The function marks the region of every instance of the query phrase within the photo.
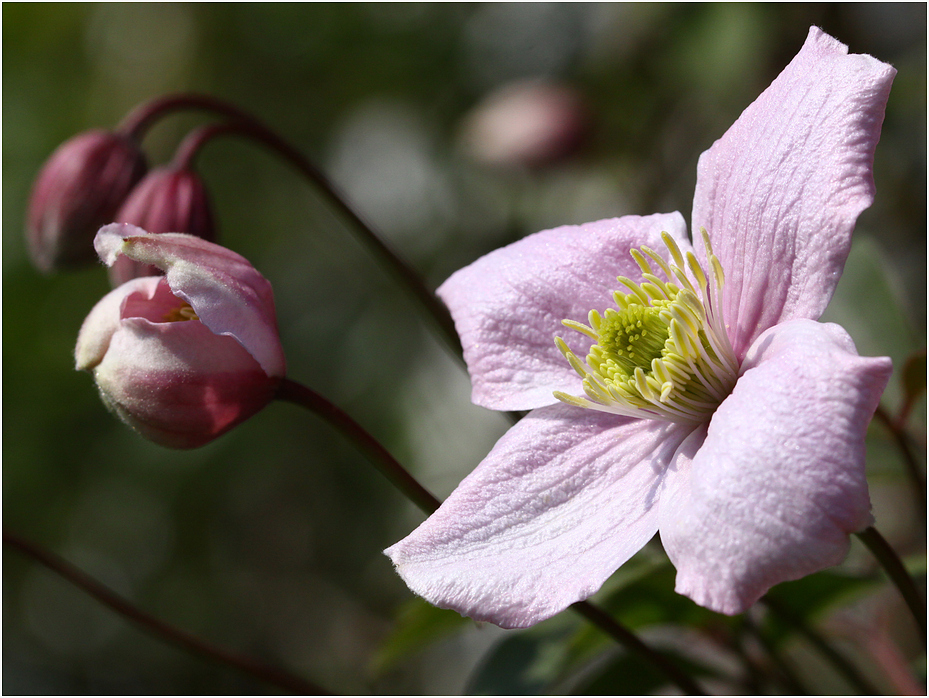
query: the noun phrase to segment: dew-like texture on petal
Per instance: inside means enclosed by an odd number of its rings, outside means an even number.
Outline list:
[[[891,372],[890,359],[858,357],[851,339],[840,326],[799,319],[768,330],[751,346],[735,389],[713,415],[705,441],[690,461],[681,457],[667,473],[660,505],[662,543],[678,572],[676,590],[709,609],[728,614],[742,613],[774,584],[801,577],[841,562],[849,548],[849,535],[871,524],[869,495],[865,477],[864,434]]]
[[[726,272],[725,315],[736,354],[740,359],[757,336],[774,324],[797,318],[818,319],[831,297],[845,264],[857,215],[871,204],[875,193],[871,166],[895,69],[867,55],[847,55],[847,47],[814,27],[798,55],[733,125],[699,160],[692,223],[695,230],[705,226]]]
[[[645,544],[657,530],[657,497],[663,472],[690,428],[647,420],[635,420],[557,404],[533,411],[504,435],[484,461],[459,486],[440,508],[409,536],[385,551],[411,589],[433,604],[508,628],[530,626],[593,594],[614,571]]]
[[[255,359],[232,337],[215,334],[198,321],[155,323],[139,318],[122,320],[119,331],[113,335],[109,351],[93,372],[103,399],[125,422],[156,442],[174,448],[192,448],[211,441],[263,408],[273,396],[278,381],[270,380]]]
[[[577,395],[583,391],[580,380],[554,343],[554,336],[561,336],[579,357],[585,357],[593,340],[561,325],[564,318],[586,323],[589,311],[614,307],[612,291],[623,288],[616,280],[617,275],[641,280],[641,272],[628,252],[643,245],[660,252],[666,250],[659,234],[666,230],[685,251],[690,249],[683,217],[677,212],[644,217],[629,216],[539,232],[491,253],[453,274],[437,291],[450,310],[464,348],[464,355],[472,380],[472,402],[491,409],[508,410],[530,409],[555,403],[552,392],[558,390]]]
[[[102,227],[94,241],[99,256],[110,266],[121,253],[138,262],[154,265],[165,271],[172,292],[189,303],[203,323],[215,333],[233,337],[251,353],[270,377],[282,377],[285,372],[285,360],[279,338],[271,285],[246,259],[228,249],[193,236],[179,233],[150,234],[138,227],[126,224],[114,224]]]
[[[101,362],[110,344],[111,338],[120,326],[120,310],[128,298],[135,296],[151,299],[161,278],[155,277],[141,277],[126,283],[108,293],[94,307],[84,321],[79,332],[75,350],[75,364],[77,370],[91,370]]]

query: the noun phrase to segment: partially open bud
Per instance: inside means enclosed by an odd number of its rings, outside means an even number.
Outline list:
[[[153,234],[172,232],[193,234],[209,241],[215,240],[215,229],[210,202],[204,183],[198,174],[189,168],[180,168],[172,165],[153,169],[136,185],[113,218],[117,222],[135,225]],[[158,267],[136,262],[125,256],[120,256],[110,268],[110,280],[114,287],[134,278],[160,274]]]
[[[163,269],[166,276],[135,278],[107,294],[88,315],[80,331],[75,352],[77,369],[92,371],[104,402],[125,422],[156,443],[175,448],[192,448],[208,443],[262,409],[272,399],[286,368],[278,333],[271,285],[248,261],[232,251],[190,235],[171,233],[153,235],[132,225],[112,224],[101,229],[94,242],[101,259],[111,265],[119,255]]]
[[[62,144],[45,163],[34,183],[28,207],[26,232],[29,251],[34,264],[44,272],[88,263],[94,260],[93,239],[100,226],[112,222],[119,207],[147,169],[144,156],[138,144],[125,135],[94,129],[74,137]]]

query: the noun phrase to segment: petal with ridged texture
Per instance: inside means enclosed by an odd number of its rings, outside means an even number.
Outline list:
[[[874,201],[873,158],[895,69],[867,55],[848,54],[847,47],[813,26],[801,51],[777,78],[700,159],[692,221],[695,230],[706,227],[726,273],[724,310],[735,352],[740,359],[758,335],[778,323],[797,318],[818,319],[830,299],[845,264],[857,216]]]
[[[198,321],[158,323],[135,317],[122,321],[103,360],[93,371],[104,400],[123,420],[157,443],[175,448],[193,448],[209,442],[262,409],[272,399],[278,381],[270,380],[255,359],[232,337],[215,334]]]
[[[111,224],[100,229],[95,240],[95,247],[105,263],[112,265],[120,254],[142,263],[154,265],[164,270],[172,292],[189,303],[201,321],[216,334],[233,336],[258,362],[269,377],[282,377],[285,372],[285,360],[279,337],[271,285],[246,259],[228,249],[194,236],[178,233],[150,234],[138,227],[127,224]]]
[[[578,356],[585,357],[592,340],[561,325],[564,318],[586,323],[589,311],[613,307],[612,291],[621,288],[615,277],[622,275],[640,281],[642,273],[628,252],[643,245],[659,251],[665,250],[659,233],[666,230],[685,251],[691,249],[682,215],[674,213],[648,216],[629,216],[573,226],[566,226],[537,233],[491,253],[453,274],[436,292],[450,309],[464,348],[464,355],[472,381],[472,399],[475,404],[497,410],[523,410],[554,404],[553,390],[575,394],[582,392],[580,380],[554,343],[554,336],[561,336]]]
[[[484,461],[459,486],[445,503],[411,535],[385,551],[411,589],[435,605],[508,628],[530,626],[593,594],[614,571],[645,544],[657,530],[657,496],[664,471],[691,427],[621,417],[563,405],[535,409],[502,437]]]
[[[891,373],[890,359],[859,357],[848,334],[838,326],[799,319],[778,326],[761,335],[747,353],[737,385],[711,419],[704,443],[687,442],[665,478],[660,505],[660,531],[665,548],[677,570],[676,590],[709,609],[728,614],[742,613],[774,584],[798,578],[841,562],[849,548],[849,535],[871,524],[870,504],[864,466],[864,434]]]

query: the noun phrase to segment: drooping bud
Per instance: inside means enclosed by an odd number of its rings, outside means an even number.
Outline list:
[[[237,253],[191,235],[172,233],[154,235],[130,225],[116,224],[103,227],[94,242],[102,260],[111,265],[119,255],[164,269],[166,276],[135,278],[107,294],[93,309],[81,327],[75,351],[76,368],[92,372],[104,402],[126,423],[154,442],[174,448],[192,448],[206,444],[261,410],[272,399],[285,372],[285,361],[278,334],[272,289],[268,281]]]
[[[476,106],[465,121],[462,137],[465,148],[474,159],[487,164],[506,167],[543,167],[560,161],[578,150],[588,134],[590,125],[589,113],[577,91],[567,86],[534,82],[522,82],[506,86],[492,93]]]
[[[28,207],[26,233],[29,251],[34,264],[43,272],[90,263],[95,259],[93,239],[100,226],[112,222],[118,209],[134,186],[144,175],[147,168],[143,152],[134,140],[122,134],[98,130],[93,130],[75,136],[61,145],[44,164],[34,183]]]
[[[135,225],[153,234],[173,232],[195,235],[211,242],[215,240],[215,228],[209,196],[202,178],[191,168],[171,165],[153,169],[135,186],[114,217],[115,222]],[[115,287],[133,278],[161,274],[160,270],[152,265],[140,263],[121,255],[109,269],[111,283]]]

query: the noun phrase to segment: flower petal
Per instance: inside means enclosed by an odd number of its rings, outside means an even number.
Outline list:
[[[77,370],[91,370],[101,362],[108,349],[112,336],[120,328],[120,309],[133,295],[140,294],[146,299],[154,296],[162,277],[141,277],[132,280],[111,291],[98,302],[84,321],[80,330],[75,350],[75,362]]]
[[[847,47],[813,26],[799,54],[723,136],[700,157],[692,221],[694,231],[705,226],[726,273],[724,317],[732,329],[733,346],[739,359],[763,330],[793,318],[818,319],[830,299],[845,263],[856,218],[874,199],[872,163],[895,69],[867,55],[847,55]]]
[[[592,340],[561,325],[564,318],[587,323],[589,310],[613,307],[612,291],[620,287],[615,278],[620,275],[639,280],[642,274],[628,250],[645,245],[659,251],[665,249],[659,233],[666,230],[686,252],[690,248],[682,215],[675,213],[644,217],[632,216],[542,231],[489,254],[454,274],[436,291],[451,311],[464,348],[464,355],[472,380],[472,400],[476,404],[493,409],[508,410],[530,409],[555,403],[552,392],[581,393],[580,380],[554,343],[554,336],[561,335],[580,358],[586,356]]]
[[[502,437],[485,460],[459,486],[446,502],[411,535],[385,551],[409,587],[435,605],[453,609],[476,620],[487,620],[504,627],[526,627],[554,615],[572,603],[592,595],[613,572],[653,536],[657,528],[657,494],[665,467],[691,428],[645,420],[634,420],[563,405],[535,409]]]
[[[864,467],[864,434],[892,370],[889,358],[859,358],[850,338],[840,326],[797,319],[766,331],[749,350],[737,386],[711,419],[704,444],[697,440],[686,443],[682,455],[668,472],[661,497],[661,537],[667,552],[678,571],[676,590],[715,611],[734,615],[745,610],[775,584],[801,577],[842,561],[849,547],[849,535],[871,524],[870,505]]]
[[[95,240],[95,246],[101,258],[110,266],[120,253],[138,262],[156,266],[163,270],[173,293],[190,304],[201,321],[216,334],[232,336],[257,360],[269,377],[282,377],[285,372],[285,361],[278,334],[272,289],[268,281],[244,258],[228,249],[193,236],[179,233],[150,234],[140,228],[127,224],[111,224],[100,229]]]
[[[112,337],[108,351],[93,372],[104,400],[124,421],[147,437],[163,445],[175,448],[193,448],[209,442],[262,409],[272,398],[279,382],[268,377],[250,353],[233,337],[215,334],[199,321],[156,323],[136,317],[121,321],[119,329]]]

